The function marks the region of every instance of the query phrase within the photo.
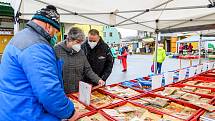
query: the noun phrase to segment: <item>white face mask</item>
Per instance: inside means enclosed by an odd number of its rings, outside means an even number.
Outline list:
[[[73,49],[77,52],[79,52],[81,49],[81,45],[80,44],[76,44],[72,46],[72,50]]]
[[[91,49],[95,48],[95,47],[97,44],[97,42],[90,42],[88,39],[88,44],[90,45]]]

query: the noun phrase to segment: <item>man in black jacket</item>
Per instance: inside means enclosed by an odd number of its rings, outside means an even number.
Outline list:
[[[93,70],[102,80],[106,81],[110,74],[111,74],[113,66],[113,59],[110,48],[109,47],[102,39],[99,35],[99,34],[98,30],[94,29],[91,29],[88,34],[88,40],[82,45],[82,49],[83,49],[86,55],[90,65]],[[85,80],[88,83],[94,84],[92,85],[94,86],[98,85],[95,83],[91,83],[93,82],[89,80],[91,79],[85,77],[84,81]]]

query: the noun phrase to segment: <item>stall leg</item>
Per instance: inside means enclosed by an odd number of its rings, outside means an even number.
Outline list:
[[[192,66],[192,59],[190,59],[190,66]]]

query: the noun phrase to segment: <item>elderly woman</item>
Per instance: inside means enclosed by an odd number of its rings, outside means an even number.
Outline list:
[[[69,93],[78,92],[79,86],[79,81],[82,81],[84,76],[85,76],[91,79],[92,81],[93,82],[98,84],[101,86],[105,85],[104,84],[104,81],[93,72],[89,63],[84,53],[81,49],[81,44],[82,44],[85,37],[84,34],[81,29],[74,27],[75,28],[71,28],[65,41],[63,41],[55,46],[55,50],[58,57],[64,61],[63,71],[64,89],[67,94]]]

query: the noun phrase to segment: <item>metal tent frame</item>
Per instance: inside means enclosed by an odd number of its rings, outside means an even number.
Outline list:
[[[158,40],[160,40],[159,35],[163,30],[170,29],[179,25],[184,24],[191,21],[215,21],[215,19],[211,19],[199,20],[201,19],[211,15],[214,15],[215,13],[210,14],[202,16],[197,18],[190,19],[186,19],[168,20],[159,20],[159,18],[155,19],[157,20],[143,21],[135,21],[134,18],[138,17],[146,13],[154,11],[161,11],[161,15],[163,11],[180,10],[188,10],[204,8],[215,8],[215,1],[213,0],[208,0],[209,4],[208,5],[196,6],[177,7],[173,8],[166,8],[166,5],[175,0],[169,0],[165,2],[164,2],[149,9],[141,10],[120,11],[110,12],[106,12],[88,13],[80,13],[68,10],[56,5],[54,6],[57,8],[66,12],[67,13],[59,13],[62,15],[73,15],[81,17],[89,20],[94,21],[100,24],[109,26],[114,27],[118,27],[128,25],[132,25],[137,24],[143,26],[152,30],[156,33],[155,56],[156,54],[155,61],[156,62],[157,59],[157,52],[158,44]],[[124,20],[115,24],[111,25],[102,21],[86,16],[89,15],[103,15],[101,14],[114,15],[123,19],[125,19]],[[16,13],[14,13],[16,19],[15,25],[17,29],[18,26],[18,21],[20,16],[25,15],[33,15],[33,13],[20,13],[20,9],[22,2],[22,0],[21,1],[18,10],[16,10],[15,9]],[[165,28],[160,28],[158,23],[163,21],[177,21],[182,23],[175,24]],[[128,18],[125,17],[121,15],[118,15],[121,13],[139,13],[135,15]],[[148,23],[146,22],[155,22],[156,26],[156,28],[154,28],[144,24],[144,23]],[[41,0],[33,0],[47,5],[49,5],[50,4]],[[155,64],[155,71],[157,74],[157,63],[156,63]],[[160,8],[158,7],[164,6],[165,4],[165,7],[164,8]],[[130,23],[124,23],[128,21],[132,22]],[[17,30],[18,29],[14,30],[17,31]]]

